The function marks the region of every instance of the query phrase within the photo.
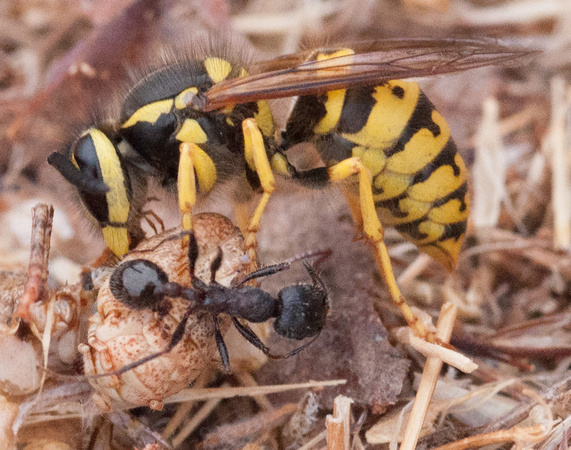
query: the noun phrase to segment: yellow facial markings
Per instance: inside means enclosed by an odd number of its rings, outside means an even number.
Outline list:
[[[273,136],[275,131],[273,115],[271,109],[267,101],[262,100],[257,102],[258,110],[254,117],[259,128],[263,135],[267,137]]]
[[[218,83],[224,80],[228,76],[232,69],[231,63],[227,61],[220,58],[212,57],[204,60],[203,63],[206,70],[208,74],[214,83]]]
[[[242,68],[240,68],[239,78],[240,77],[244,77],[249,75],[249,73],[246,69]]]
[[[379,147],[388,148],[392,146],[396,139],[400,137],[412,114],[418,101],[420,90],[417,83],[396,80],[388,82],[387,85],[377,86],[372,96],[376,102],[370,113],[366,124],[358,133],[340,133],[343,137],[359,145],[369,147]],[[393,94],[392,89],[398,86],[404,90],[404,96],[401,98]]]
[[[109,188],[106,197],[109,213],[109,222],[126,223],[129,213],[129,201],[125,185],[124,177],[120,162],[114,147],[105,134],[99,130],[91,128],[90,135],[93,141],[100,167],[103,180]]]
[[[364,147],[357,146],[352,149],[352,156],[356,157],[360,157],[362,162],[370,171],[372,176],[374,177],[381,173],[384,169],[386,165],[386,156],[382,150],[374,148],[371,149]]]
[[[139,122],[145,122],[154,123],[157,121],[161,114],[169,114],[173,106],[173,99],[168,99],[147,104],[137,110],[126,122],[122,124],[121,128],[127,128],[132,126]]]
[[[92,139],[101,171],[101,175],[109,190],[105,195],[108,208],[108,221],[120,224],[126,224],[129,216],[130,205],[128,196],[125,186],[125,181],[123,171],[118,157],[115,148],[104,133],[97,129],[93,128],[87,132]],[[116,255],[120,257],[127,253],[129,249],[129,237],[126,227],[119,227],[107,226],[102,228],[104,238],[108,246]]]
[[[182,92],[175,97],[174,104],[175,108],[181,110],[185,108],[192,103],[193,98],[198,94],[198,90],[196,87],[192,87],[182,91]]]
[[[341,115],[342,110],[345,98],[346,91],[344,88],[339,90],[330,91],[325,94],[327,99],[324,103],[326,110],[326,114],[316,125],[313,130],[317,134],[327,133],[332,130],[337,124]]]
[[[455,176],[453,167],[449,165],[445,165],[440,167],[433,172],[426,181],[418,183],[410,187],[408,193],[411,198],[421,201],[429,202],[433,202],[446,196],[461,186],[465,181],[465,166],[460,156],[456,153],[455,158],[456,163],[460,168],[460,172],[459,176]]]
[[[467,207],[462,211],[460,210],[462,203],[459,199],[452,199],[443,205],[433,208],[428,215],[429,219],[435,222],[445,224],[458,222],[462,221],[467,220],[469,213],[469,208]]]
[[[116,256],[121,257],[127,253],[129,249],[129,236],[127,230],[127,228],[107,226],[102,228],[103,237],[107,245]]]
[[[444,148],[450,137],[450,131],[446,123],[442,117],[437,111],[432,110],[432,121],[440,127],[440,133],[436,138],[428,128],[423,128],[415,133],[406,145],[402,151],[396,153],[389,158],[387,162],[387,168],[395,172],[402,173],[413,174],[418,172],[435,159],[443,148]]]
[[[191,142],[197,144],[203,144],[207,142],[208,138],[206,134],[196,120],[192,119],[186,119],[183,123],[180,130],[176,135],[176,139],[180,142]]]
[[[412,175],[397,174],[390,172],[384,172],[374,178],[373,185],[376,189],[382,190],[382,193],[376,194],[374,196],[374,201],[383,201],[400,195],[409,187],[412,180]]]

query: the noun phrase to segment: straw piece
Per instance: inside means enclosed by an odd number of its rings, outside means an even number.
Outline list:
[[[248,396],[252,397],[258,395],[264,395],[298,389],[308,389],[345,384],[348,380],[329,380],[325,381],[315,381],[304,383],[290,384],[270,386],[246,387],[205,388],[203,389],[186,389],[164,400],[165,404],[170,403],[174,403],[192,400],[206,400],[218,398],[230,398],[238,396]]]
[[[327,436],[327,450],[349,450],[350,440],[350,430],[351,408],[352,399],[341,395],[335,397],[333,415],[328,415],[326,418]]]
[[[396,335],[400,342],[407,345],[411,345],[417,351],[428,357],[435,357],[465,373],[470,373],[477,369],[478,365],[469,358],[455,350],[436,344],[432,344],[414,335],[408,327],[405,327],[397,330]],[[448,303],[443,306],[443,310],[445,305],[451,305]]]
[[[489,97],[483,104],[483,115],[477,135],[475,163],[472,171],[474,188],[474,199],[471,217],[476,227],[496,227],[500,214],[501,204],[505,196],[505,161],[499,126],[499,107],[497,101]]]
[[[439,357],[431,356],[427,359],[408,424],[400,450],[413,450],[416,446],[426,414],[443,362]],[[437,326],[436,336],[444,342],[448,342],[451,336],[454,322],[456,317],[457,308],[449,303],[445,303],[442,307]]]
[[[566,129],[566,118],[569,107],[569,102],[567,98],[565,80],[560,76],[555,76],[551,82],[551,104],[552,102],[550,129],[547,139],[547,146],[551,150],[553,210],[554,224],[554,248],[561,250],[569,249],[571,238],[570,218],[571,220],[569,190],[569,173],[567,160]]]
[[[174,448],[178,447],[210,414],[217,406],[222,399],[218,398],[207,401],[197,412],[187,424],[182,428],[178,434],[174,436],[171,442]]]

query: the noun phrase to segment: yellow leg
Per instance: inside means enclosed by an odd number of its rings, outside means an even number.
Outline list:
[[[193,152],[197,146],[192,143],[183,143],[180,147],[180,156],[177,183],[178,191],[179,207],[182,217],[182,229],[185,231],[192,231],[192,209],[196,202],[196,185],[193,160]],[[186,244],[189,240],[189,236],[185,236],[182,241]]]
[[[253,119],[245,119],[242,124],[244,138],[245,158],[248,164],[253,167],[258,175],[263,191],[263,195],[254,212],[247,227],[245,234],[245,245],[247,253],[250,259],[250,269],[254,271],[257,267],[257,243],[256,234],[259,228],[262,215],[271,195],[275,188],[275,181],[264,145],[263,138],[255,120]]]
[[[436,341],[434,334],[428,330],[418,319],[406,302],[397,284],[386,245],[383,240],[383,229],[375,209],[372,187],[372,177],[369,170],[363,165],[359,158],[355,157],[344,160],[329,168],[330,181],[334,182],[343,180],[354,174],[358,174],[359,182],[360,213],[357,218],[361,217],[364,234],[369,240],[374,249],[374,253],[378,268],[387,285],[393,302],[400,310],[410,327],[421,337],[432,343]]]
[[[343,194],[350,209],[351,214],[356,230],[353,240],[355,241],[363,239],[363,220],[359,198],[357,194],[348,187],[344,187],[342,190]]]
[[[248,227],[250,220],[251,215],[250,210],[250,203],[246,202],[235,202],[233,206],[234,212],[235,225],[244,233],[245,233]]]

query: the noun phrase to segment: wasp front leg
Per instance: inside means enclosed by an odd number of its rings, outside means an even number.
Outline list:
[[[202,192],[209,192],[215,184],[217,176],[216,168],[211,158],[197,144],[185,142],[180,145],[180,156],[177,182],[179,206],[181,214],[181,223],[183,231],[190,231],[193,229],[192,222],[192,212],[193,208],[196,203],[196,179],[198,179],[198,184]],[[185,236],[182,242],[188,242],[190,236]]]

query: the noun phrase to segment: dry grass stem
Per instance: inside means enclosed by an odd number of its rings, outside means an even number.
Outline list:
[[[426,361],[421,380],[416,396],[401,446],[401,450],[409,450],[415,449],[420,433],[440,372],[443,362],[443,360],[436,356],[429,356]],[[457,307],[447,303],[442,306],[437,326],[436,336],[445,343],[449,342],[456,317]]]
[[[457,351],[442,346],[437,344],[431,344],[415,335],[409,328],[402,328],[397,331],[396,335],[400,342],[404,344],[410,345],[419,352],[428,357],[434,357],[440,359],[444,362],[460,370],[465,373],[470,373],[477,369],[478,365],[474,363],[471,359],[462,354]]]
[[[188,414],[192,409],[197,402],[192,400],[187,402],[181,403],[178,407],[176,412],[173,416],[169,421],[167,425],[161,434],[165,440],[169,440],[174,433],[177,429],[187,417]],[[204,388],[206,378],[201,376],[196,380],[194,387],[197,388]]]
[[[25,285],[24,292],[18,306],[17,316],[29,322],[31,319],[29,309],[32,304],[42,299],[45,294],[48,273],[47,272],[50,250],[54,210],[53,206],[44,204],[40,204],[32,209],[32,228],[30,261],[28,269],[28,278]]]
[[[265,386],[251,387],[235,387],[215,388],[193,389],[186,389],[164,400],[164,403],[177,403],[191,400],[198,401],[219,398],[230,398],[238,396],[251,396],[264,395],[300,389],[317,389],[330,386],[338,386],[346,383],[346,380],[329,380],[327,381],[316,381],[304,383]]]
[[[203,422],[218,405],[222,398],[212,399],[207,401],[193,416],[180,430],[171,440],[173,447],[176,448]],[[225,384],[220,387],[223,389],[228,386]]]
[[[313,449],[318,448],[317,445],[322,441],[326,439],[328,435],[328,430],[326,429],[321,432],[315,436],[298,449],[299,450],[309,450]]]
[[[539,406],[542,410],[542,415],[541,419],[534,419],[540,423],[530,426],[515,426],[507,430],[502,430],[494,432],[481,434],[464,439],[439,447],[434,450],[459,450],[496,444],[501,444],[509,442],[514,442],[514,449],[521,450],[532,447],[532,445],[542,441],[548,436],[552,429],[554,424],[553,415],[550,407],[537,393],[528,389],[524,390],[524,394],[528,395],[538,402]]]
[[[349,450],[350,446],[351,426],[351,403],[354,403],[350,398],[343,396],[339,396],[335,398],[334,404],[333,415],[329,415],[326,417],[327,439],[327,450]]]
[[[483,115],[476,138],[477,146],[474,166],[472,171],[474,190],[474,196],[472,218],[475,226],[482,228],[495,226],[499,218],[501,203],[505,196],[505,169],[504,152],[498,125],[499,119],[499,105],[495,99],[489,98],[483,104]]]
[[[562,77],[557,76],[551,80],[551,117],[550,128],[547,138],[547,145],[551,154],[554,230],[554,249],[569,250],[571,241],[570,184],[570,179],[568,157],[569,149],[567,145],[567,118],[570,102],[565,81]]]
[[[255,388],[259,387],[259,386],[255,379],[249,372],[245,371],[240,371],[235,373],[236,377],[243,386],[248,387]],[[271,403],[266,396],[262,395],[257,395],[252,397],[260,407],[263,410],[268,411],[274,409],[273,405]]]

